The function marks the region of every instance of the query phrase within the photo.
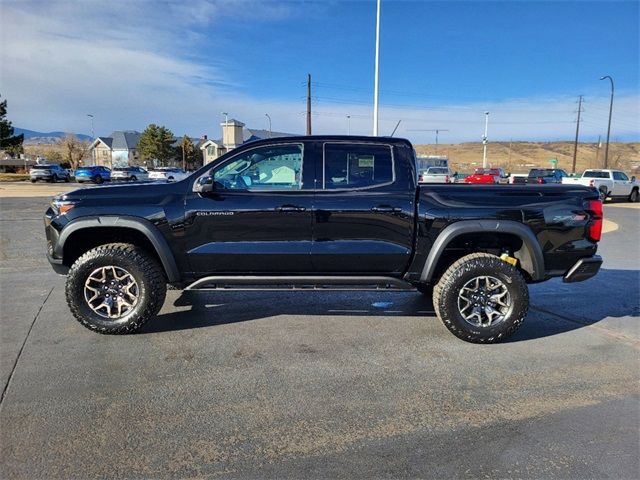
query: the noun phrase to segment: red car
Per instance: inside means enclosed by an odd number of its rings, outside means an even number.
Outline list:
[[[467,176],[464,181],[465,183],[474,184],[496,184],[501,183],[502,179],[506,178],[506,175],[503,169],[499,168],[477,168],[472,175]]]

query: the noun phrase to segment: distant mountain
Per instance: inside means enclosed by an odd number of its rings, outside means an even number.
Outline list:
[[[55,131],[53,132],[40,132],[14,127],[14,135],[24,134],[24,144],[28,145],[39,144],[49,144],[54,143],[66,136],[68,132]],[[91,141],[92,139],[89,135],[73,133],[78,139],[85,141]]]

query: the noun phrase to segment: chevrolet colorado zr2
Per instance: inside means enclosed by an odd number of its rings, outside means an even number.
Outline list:
[[[435,313],[455,336],[470,342],[487,343],[501,341],[516,331],[527,314],[529,303],[528,285],[561,276],[566,283],[586,280],[597,273],[603,260],[595,254],[602,229],[602,204],[596,189],[577,185],[510,185],[418,184],[415,151],[409,141],[395,138],[340,136],[305,136],[267,139],[245,144],[175,183],[133,183],[81,189],[56,197],[44,216],[49,260],[55,271],[66,276],[66,299],[73,315],[83,326],[103,334],[133,333],[158,313],[165,299],[167,285],[189,290],[222,288],[271,287],[379,289],[420,292],[432,296]]]

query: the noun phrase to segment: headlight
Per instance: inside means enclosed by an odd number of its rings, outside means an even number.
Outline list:
[[[64,200],[56,197],[52,200],[51,205],[52,208],[57,215],[61,215],[65,214],[77,205],[78,201]]]

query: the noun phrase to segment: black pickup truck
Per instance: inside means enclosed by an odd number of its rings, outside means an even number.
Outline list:
[[[498,342],[515,332],[527,314],[529,301],[527,284],[562,276],[565,282],[581,281],[596,275],[602,262],[596,251],[602,228],[602,205],[596,190],[581,186],[549,185],[513,185],[417,184],[415,152],[408,140],[381,137],[311,136],[268,139],[243,145],[176,183],[111,185],[77,190],[55,198],[45,216],[49,260],[56,272],[67,275],[66,297],[72,313],[85,326],[100,333],[117,334],[133,332],[158,313],[165,299],[167,285],[190,290],[223,288],[270,287],[414,290],[433,296],[434,311],[451,332],[466,342]]]

